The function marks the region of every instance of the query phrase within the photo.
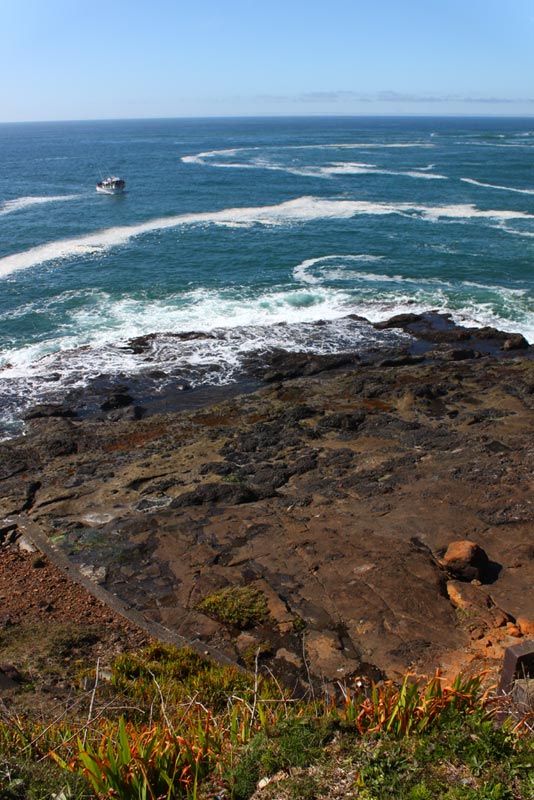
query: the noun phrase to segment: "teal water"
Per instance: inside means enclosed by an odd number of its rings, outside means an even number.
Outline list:
[[[353,312],[375,321],[407,310],[440,309],[469,324],[490,324],[534,338],[534,119],[347,118],[163,120],[14,124],[0,124],[0,415],[5,423],[18,419],[25,406],[43,399],[52,399],[103,374],[127,374],[156,369],[183,376],[193,385],[234,381],[249,351],[280,346],[329,352],[368,345],[374,334],[367,328],[338,320]],[[148,354],[137,355],[126,345],[131,338],[149,333],[171,334],[192,331],[212,334],[182,341],[166,334],[155,338]],[[125,178],[128,192],[116,198],[95,193],[96,180],[113,173]]]

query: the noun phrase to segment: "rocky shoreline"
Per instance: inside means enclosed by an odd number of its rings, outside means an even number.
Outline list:
[[[531,500],[534,463],[534,351],[520,335],[456,326],[448,316],[435,314],[399,316],[381,326],[402,329],[409,336],[388,353],[321,356],[280,351],[249,360],[246,392],[223,398],[205,393],[192,401],[177,389],[176,408],[164,412],[137,396],[132,382],[109,386],[92,414],[67,403],[37,407],[27,415],[25,436],[0,444],[0,531],[3,574],[23,533],[69,571],[69,577],[111,604],[135,628],[157,638],[190,643],[202,651],[247,667],[259,663],[291,687],[336,685],[362,675],[397,677],[410,669],[419,672],[500,669],[504,648],[534,634],[534,505]],[[261,613],[234,619],[225,614],[234,590],[245,587],[261,604]],[[0,600],[4,624],[13,612],[8,584]],[[48,602],[53,610],[65,590],[59,585]],[[28,593],[37,587],[36,571],[26,575]],[[47,612],[37,605],[37,618],[45,621]]]

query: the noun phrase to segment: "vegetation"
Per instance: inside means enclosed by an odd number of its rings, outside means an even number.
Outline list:
[[[94,675],[94,685],[81,702],[52,722],[18,717],[3,709],[0,719],[0,799],[5,800],[82,800],[112,798],[123,800],[219,799],[246,800],[253,795],[264,800],[302,800],[346,798],[404,800],[526,800],[534,797],[534,740],[529,731],[529,719],[496,723],[496,711],[503,712],[503,701],[481,691],[481,677],[458,677],[450,686],[438,675],[424,680],[409,674],[400,686],[390,682],[370,683],[354,682],[336,701],[325,698],[311,702],[288,697],[273,680],[211,663],[192,651],[155,644],[139,653],[120,656],[114,663],[110,681],[104,682]]]
[[[243,630],[251,627],[265,620],[268,614],[268,608],[265,596],[258,590],[249,586],[230,586],[218,591],[202,600],[197,607],[202,612],[222,623]]]

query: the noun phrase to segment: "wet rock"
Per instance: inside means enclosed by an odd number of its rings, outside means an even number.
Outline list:
[[[525,349],[529,348],[529,343],[521,334],[517,333],[510,336],[503,342],[502,349],[505,351],[516,350],[521,349]]]
[[[396,315],[387,320],[376,323],[373,326],[378,330],[383,330],[395,328],[400,328],[404,330],[410,325],[417,322],[421,322],[424,318],[422,314],[408,313]]]
[[[111,411],[107,415],[107,419],[114,422],[121,421],[136,421],[142,419],[146,412],[143,407],[135,405],[129,405],[125,407],[121,407]]]
[[[267,354],[261,353],[251,356],[245,363],[246,368],[249,373],[261,378],[265,382],[271,383],[294,378],[313,375],[323,371],[327,371],[354,364],[360,360],[356,353],[340,354],[324,354],[296,353],[283,350],[275,350]]]
[[[134,402],[134,398],[130,394],[125,391],[113,391],[108,396],[104,402],[100,406],[101,410],[108,411],[123,408],[130,405]]]
[[[464,349],[454,349],[450,350],[448,354],[448,358],[452,361],[461,361],[468,360],[476,358],[479,354],[476,353],[474,349],[466,348]]]
[[[160,339],[183,341],[195,340],[212,339],[216,338],[215,334],[204,332],[189,331],[191,332],[171,333],[152,333],[133,338],[128,343],[128,347],[134,354],[143,354],[150,350],[154,342]]]
[[[75,411],[72,409],[63,405],[53,404],[40,404],[32,407],[24,416],[25,421],[34,419],[55,417],[60,418],[72,418],[76,416]]]

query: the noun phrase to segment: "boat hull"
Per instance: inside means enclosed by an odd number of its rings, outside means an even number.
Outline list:
[[[99,181],[96,185],[96,191],[101,193],[110,194],[120,194],[124,192],[125,188],[125,181],[116,176],[112,176]]]
[[[112,188],[104,187],[97,185],[95,190],[100,193],[108,194],[112,195],[121,194],[125,191],[125,187],[117,188]]]

